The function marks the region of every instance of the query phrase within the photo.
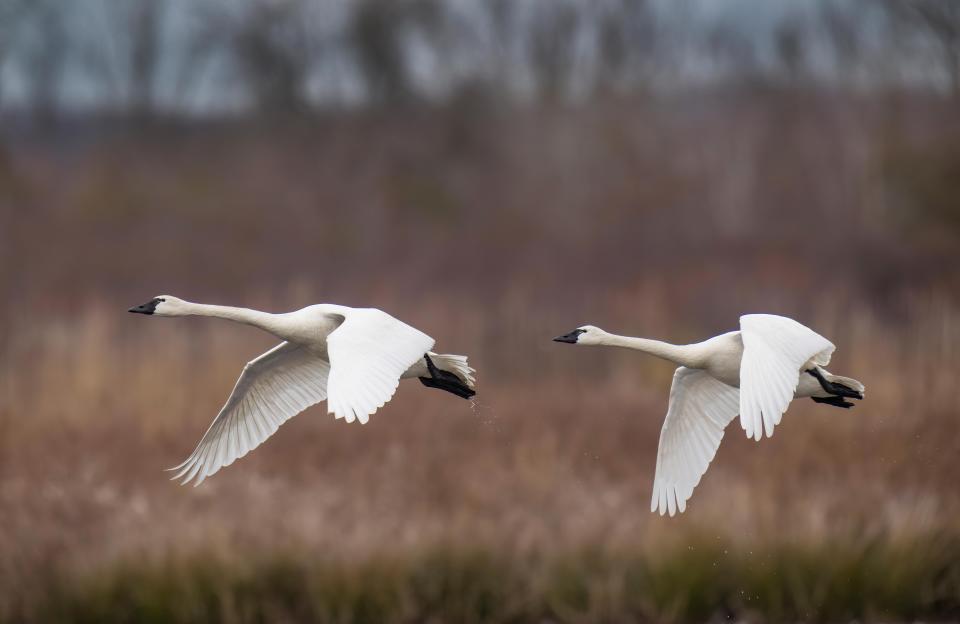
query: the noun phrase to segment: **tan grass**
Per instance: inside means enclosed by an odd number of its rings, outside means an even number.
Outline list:
[[[161,468],[178,463],[191,449],[226,396],[243,362],[270,344],[248,328],[197,320],[144,319],[99,303],[68,319],[17,323],[5,348],[0,503],[5,529],[0,536],[6,579],[23,578],[25,568],[48,565],[82,568],[119,557],[210,549],[229,553],[298,547],[332,556],[368,556],[385,548],[420,548],[447,541],[530,551],[593,545],[657,548],[703,533],[737,543],[824,539],[851,534],[907,535],[960,528],[960,493],[954,484],[960,445],[957,429],[958,311],[937,303],[907,323],[892,328],[860,310],[844,319],[824,314],[810,323],[841,343],[834,369],[864,380],[868,399],[849,413],[802,402],[794,404],[775,437],[758,444],[745,440],[735,423],[684,516],[671,519],[650,515],[648,504],[658,433],[666,403],[670,366],[627,354],[588,354],[587,362],[610,358],[617,363],[592,373],[578,352],[547,343],[541,355],[567,363],[515,380],[488,367],[483,354],[471,356],[481,375],[476,406],[408,382],[367,427],[336,422],[319,406],[294,419],[258,450],[196,489],[168,483]],[[471,352],[469,334],[442,341],[444,350]],[[508,317],[475,321],[517,328],[524,320]],[[444,335],[443,309],[432,319],[429,303],[423,316]],[[530,358],[517,349],[494,358]]]
[[[26,142],[11,150],[0,217],[0,621],[51,595],[106,597],[96,579],[134,591],[122,580],[223,572],[225,605],[289,553],[298,583],[333,559],[350,579],[381,564],[396,584],[423,567],[422,553],[466,548],[496,560],[487,570],[541,570],[569,557],[574,595],[597,550],[601,569],[620,553],[642,562],[679,559],[689,545],[718,542],[748,563],[757,550],[786,563],[778,570],[810,570],[837,545],[851,544],[844,560],[858,579],[857,561],[872,561],[885,570],[910,543],[937,544],[960,533],[960,310],[956,234],[896,184],[901,142],[922,154],[957,137],[956,108],[918,101],[895,106],[816,96],[798,108],[775,93],[745,101],[659,108],[630,102],[502,115],[350,116],[278,128],[173,129],[168,135],[101,141],[66,150]],[[285,424],[264,446],[193,490],[168,482],[162,468],[179,463],[192,449],[230,391],[242,365],[274,342],[257,331],[213,320],[144,318],[124,312],[159,290],[198,300],[283,310],[323,301],[380,307],[434,335],[439,351],[468,354],[480,377],[476,405],[410,382],[365,426],[336,422],[319,406]],[[839,348],[830,370],[864,381],[867,400],[848,412],[803,401],[793,405],[773,439],[753,444],[734,423],[683,517],[669,519],[648,513],[658,434],[666,406],[672,366],[634,353],[558,346],[549,339],[586,321],[623,333],[690,342],[734,328],[740,312],[787,313],[833,339]],[[528,615],[579,621],[618,619],[598,606],[589,612],[532,610]],[[631,613],[662,620],[699,611],[644,602]],[[628,565],[591,590],[618,604]],[[713,616],[727,603],[691,580],[691,592],[715,597]],[[693,575],[710,580],[714,559],[705,556]],[[868,610],[837,611],[838,617],[874,617]],[[933,608],[896,615],[952,616]],[[910,571],[938,561],[933,556],[911,560]],[[240,614],[217,611],[223,621],[245,621]],[[320,574],[338,588],[340,572]],[[645,584],[643,602],[661,594]],[[777,620],[776,599],[762,613]],[[549,595],[546,580],[529,595]]]

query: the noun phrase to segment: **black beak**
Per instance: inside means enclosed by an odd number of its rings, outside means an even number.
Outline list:
[[[152,315],[161,299],[155,298],[143,304],[129,308],[128,312],[141,314]]]
[[[567,334],[554,338],[553,341],[565,343],[576,344],[578,340],[578,336],[585,331],[581,329],[577,329]]]

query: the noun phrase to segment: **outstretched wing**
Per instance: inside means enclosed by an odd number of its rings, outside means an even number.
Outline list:
[[[183,479],[183,485],[196,478],[195,485],[254,449],[276,431],[281,424],[308,407],[326,399],[329,364],[301,346],[284,342],[246,364],[229,398],[191,455],[180,465],[171,469],[179,472],[172,479]]]
[[[747,436],[760,441],[765,429],[767,437],[773,436],[774,428],[780,421],[795,393],[803,367],[814,364],[824,366],[828,364],[835,347],[830,341],[792,319],[773,315],[755,314],[742,316],[740,320],[741,334],[744,347],[740,370],[740,419]]]
[[[432,348],[435,340],[418,330],[377,309],[352,309],[345,316],[344,322],[327,337],[330,365],[328,392],[328,411],[350,422],[356,420],[366,424],[370,415],[392,398],[398,386],[400,376],[428,351]]]
[[[725,427],[737,416],[740,391],[719,381],[703,371],[680,366],[675,372],[670,394],[668,411],[661,431],[650,511],[658,511],[662,515],[667,512],[672,516],[678,511],[685,511],[686,503],[717,452]]]

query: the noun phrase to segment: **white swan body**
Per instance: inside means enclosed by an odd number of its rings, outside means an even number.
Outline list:
[[[259,327],[285,341],[246,364],[231,394],[192,454],[176,469],[175,479],[183,478],[182,484],[195,479],[196,485],[253,449],[275,432],[282,423],[308,407],[326,399],[330,413],[349,422],[367,423],[369,416],[391,399],[401,379],[418,377],[427,386],[440,388],[467,399],[474,395],[475,375],[465,356],[434,354],[433,338],[379,310],[328,304],[313,305],[293,312],[274,314],[250,309],[193,303],[164,294],[133,308],[129,312],[161,316],[212,316]]]
[[[726,425],[738,415],[747,436],[759,441],[765,433],[770,437],[793,398],[809,397],[818,402],[846,408],[854,405],[845,398],[863,399],[864,385],[855,380],[831,374],[825,368],[835,347],[831,342],[790,318],[764,314],[752,314],[740,317],[740,331],[729,332],[695,344],[675,345],[655,340],[614,335],[593,326],[584,326],[554,340],[568,343],[629,348],[660,357],[681,365],[675,371],[666,418],[660,436],[651,510],[672,515],[685,510],[687,501],[716,453]]]

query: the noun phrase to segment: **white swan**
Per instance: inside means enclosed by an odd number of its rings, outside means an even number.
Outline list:
[[[830,341],[792,319],[768,314],[753,314],[740,317],[740,331],[729,332],[691,345],[676,345],[654,340],[613,335],[593,326],[584,326],[553,340],[572,344],[618,346],[641,351],[680,364],[674,375],[667,414],[661,431],[650,511],[673,514],[685,511],[687,501],[716,453],[727,424],[739,414],[740,422],[748,437],[760,440],[765,432],[770,437],[791,400],[802,397],[843,408],[853,406],[846,398],[863,399],[864,387],[859,381],[834,375],[822,368],[828,364],[835,347]]]
[[[466,399],[475,395],[474,370],[468,366],[466,356],[431,353],[433,338],[379,310],[327,304],[314,305],[288,313],[274,314],[250,309],[193,303],[163,294],[144,304],[130,308],[129,312],[159,316],[212,316],[255,326],[285,341],[246,364],[229,398],[191,455],[174,469],[184,484],[196,478],[195,486],[255,448],[276,431],[281,424],[308,407],[327,399],[328,411],[349,422],[367,423],[369,416],[391,399],[401,379],[417,377],[426,386],[444,390]]]

